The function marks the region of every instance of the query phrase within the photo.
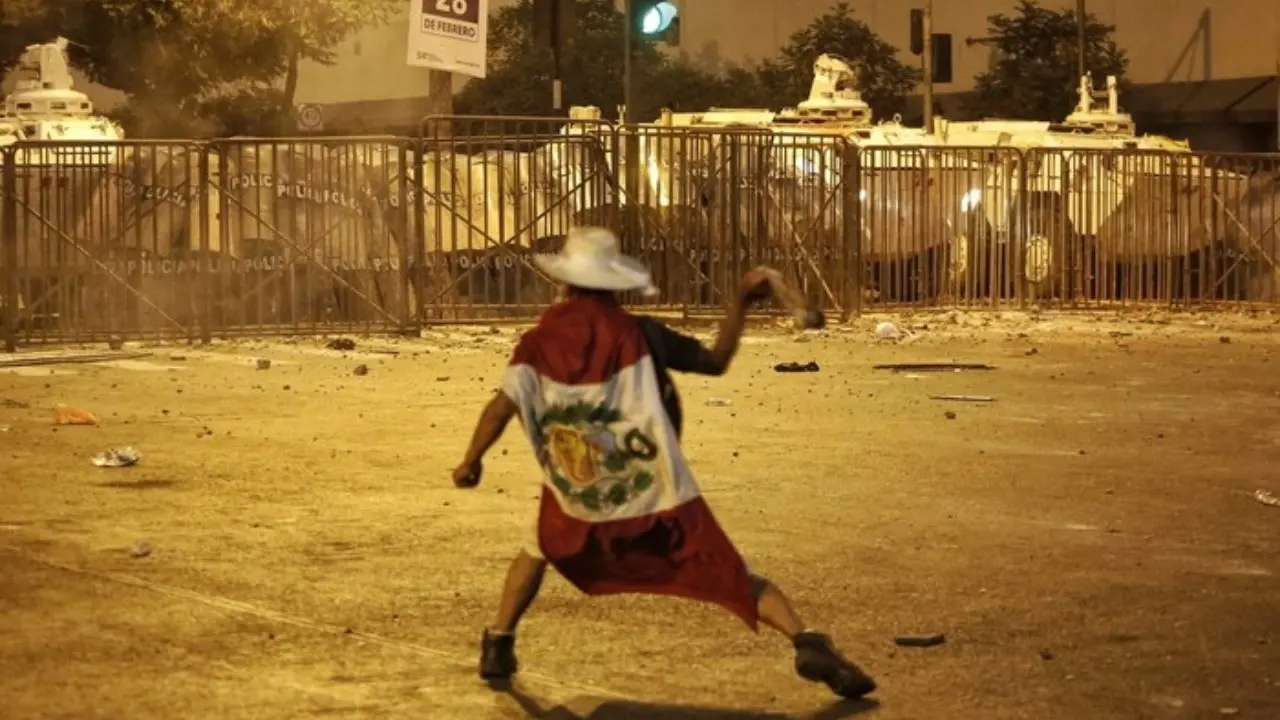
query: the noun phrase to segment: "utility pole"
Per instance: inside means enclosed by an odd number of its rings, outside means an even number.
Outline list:
[[[1077,8],[1076,12],[1077,20],[1077,81],[1087,73],[1086,63],[1086,0],[1077,0]]]
[[[634,30],[633,26],[633,0],[624,0],[623,9],[625,21],[624,28],[623,52],[624,56],[623,99],[623,113],[620,121],[625,124],[630,124],[634,120],[633,75],[632,55]]]
[[[633,3],[637,0],[623,0],[624,21],[624,44],[623,111],[619,119],[622,125],[622,148],[615,148],[615,152],[621,151],[623,184],[621,202],[619,208],[622,212],[620,231],[625,243],[637,242],[639,227],[634,211],[639,193],[640,179],[640,146],[638,133],[632,125],[636,119],[633,53],[633,47],[636,32]]]
[[[926,0],[923,18],[923,50],[922,54],[924,82],[923,104],[924,126],[926,133],[933,133],[934,101],[934,90],[933,81],[934,69],[932,24],[933,14],[933,0]]]

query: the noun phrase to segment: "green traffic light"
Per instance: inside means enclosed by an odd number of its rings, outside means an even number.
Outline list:
[[[641,32],[645,35],[655,35],[667,31],[678,15],[678,10],[674,4],[664,0],[651,6],[641,17]]]

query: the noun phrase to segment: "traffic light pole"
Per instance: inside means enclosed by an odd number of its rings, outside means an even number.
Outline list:
[[[1086,74],[1087,70],[1086,65],[1086,0],[1077,0],[1076,21],[1077,19],[1077,81]]]
[[[634,41],[633,14],[633,0],[624,0],[623,15],[625,19],[624,28],[623,53],[624,70],[623,68],[623,112],[620,121],[625,124],[630,124],[634,119],[632,50]]]
[[[934,85],[933,80],[934,70],[932,21],[933,13],[933,0],[926,0],[925,8],[923,16],[923,50],[922,54],[924,79],[923,106],[924,128],[927,133],[933,133],[934,103]]]
[[[623,84],[623,111],[621,115],[623,148],[622,152],[624,188],[621,198],[622,222],[622,236],[624,240],[635,237],[639,230],[638,222],[632,220],[639,192],[639,138],[632,126],[636,119],[633,55],[634,34],[633,0],[623,0],[624,10],[624,32],[623,51],[624,55]]]

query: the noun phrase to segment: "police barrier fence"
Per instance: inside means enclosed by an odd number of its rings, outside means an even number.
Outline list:
[[[617,127],[598,120],[445,117],[428,119],[419,138],[234,139],[205,142],[19,143],[0,152],[0,296],[5,344],[102,340],[110,336],[205,338],[230,335],[410,330],[432,322],[479,322],[534,317],[557,292],[531,257],[555,249],[573,224],[599,224],[618,230],[624,247],[652,267],[660,295],[627,300],[694,314],[722,307],[744,271],[760,263],[777,267],[827,310],[845,316],[878,306],[1080,307],[1280,302],[1280,156],[1098,149],[921,146],[865,147],[840,136],[732,128]]]

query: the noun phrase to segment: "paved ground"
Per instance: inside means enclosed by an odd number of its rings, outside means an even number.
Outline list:
[[[328,352],[320,342],[146,348],[153,356],[121,363],[43,366],[0,372],[0,711],[4,718],[431,718],[733,719],[801,717],[1112,719],[1280,716],[1280,511],[1253,498],[1256,489],[1280,491],[1280,345],[1273,319],[1044,317],[956,315],[907,320],[920,331],[900,345],[875,344],[869,320],[802,342],[783,332],[755,330],[731,377],[685,380],[688,455],[716,511],[753,564],[791,592],[811,623],[828,629],[883,682],[878,706],[831,705],[825,692],[792,676],[788,649],[773,635],[752,636],[721,610],[655,597],[582,598],[558,578],[550,582],[523,632],[520,692],[496,695],[473,679],[477,634],[491,616],[506,562],[525,536],[537,490],[528,450],[515,432],[502,442],[480,490],[455,491],[447,478],[512,346],[511,331],[437,332],[415,342],[357,338],[357,352]],[[895,374],[871,369],[874,363],[913,361],[988,362],[999,368],[988,372]],[[100,428],[52,427],[50,406],[59,401],[96,412]],[[142,451],[137,468],[97,469],[88,460],[99,450],[127,444]],[[896,648],[895,634],[946,632],[947,644],[927,649]],[[789,360],[820,362],[818,374],[776,374],[771,366]],[[934,392],[996,396],[986,405],[929,400]],[[130,551],[144,540],[155,550],[144,558]]]

